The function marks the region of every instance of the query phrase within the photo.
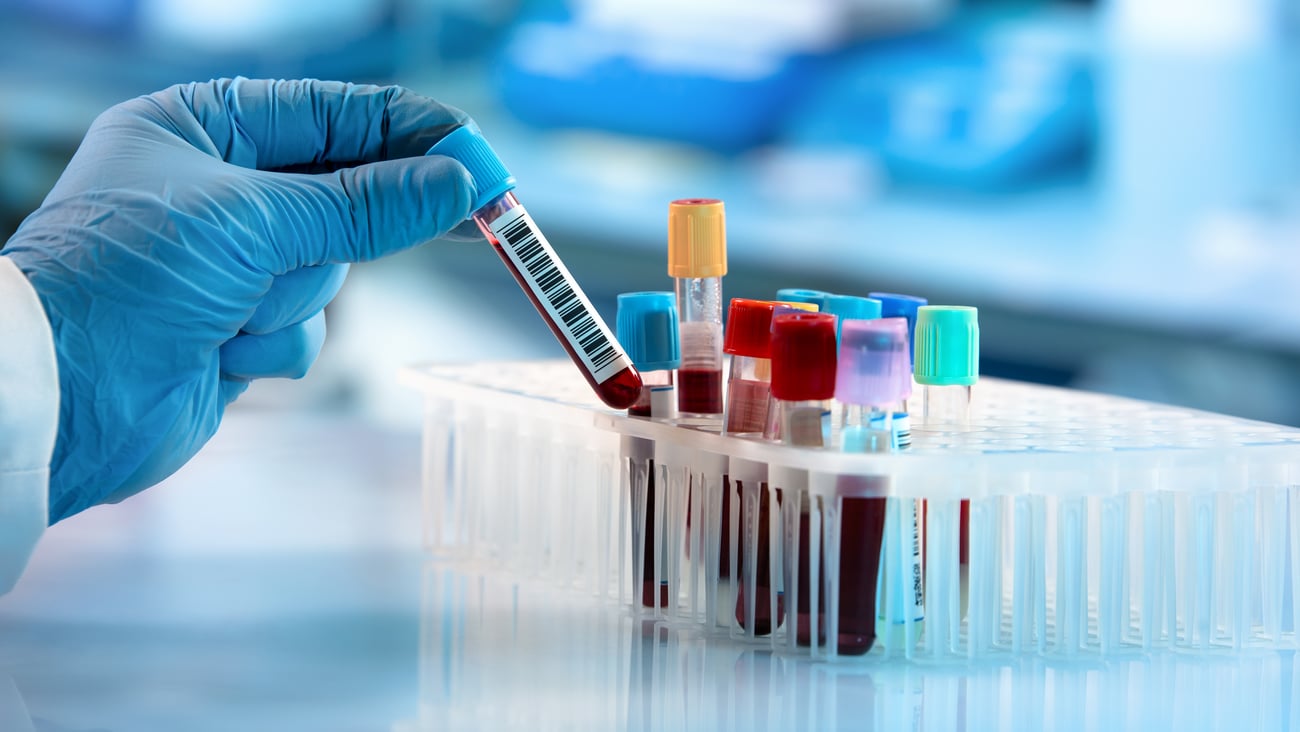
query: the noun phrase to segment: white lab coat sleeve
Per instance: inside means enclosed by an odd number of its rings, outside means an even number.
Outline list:
[[[56,359],[51,328],[39,298],[27,278],[8,257],[0,256],[0,593],[7,592],[20,576],[48,521],[48,496],[49,468],[58,426],[59,397]]]

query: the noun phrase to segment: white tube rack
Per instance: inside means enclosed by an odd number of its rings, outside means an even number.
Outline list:
[[[838,557],[863,542],[883,542],[884,555],[911,542],[910,531],[868,537],[844,531],[844,501],[879,498],[892,513],[905,501],[923,501],[924,627],[879,639],[864,659],[955,660],[1020,654],[1118,656],[1170,649],[1198,653],[1232,653],[1248,648],[1296,648],[1300,614],[1300,429],[1114,397],[991,379],[976,385],[970,430],[957,433],[915,431],[908,453],[867,455],[789,447],[709,432],[708,427],[632,419],[602,406],[570,363],[555,361],[412,367],[402,380],[423,394],[426,414],[423,447],[426,544],[435,555],[548,581],[680,628],[802,656],[837,658],[840,584]],[[778,626],[759,636],[753,617],[736,620],[736,592],[747,593],[746,613],[763,598]],[[961,502],[969,501],[969,569],[958,560]],[[655,461],[655,511],[646,511],[650,458]],[[807,632],[797,633],[789,609],[806,607]],[[821,588],[799,603],[800,574],[806,587]],[[644,577],[646,546],[659,558]],[[760,599],[750,587],[776,588]]]

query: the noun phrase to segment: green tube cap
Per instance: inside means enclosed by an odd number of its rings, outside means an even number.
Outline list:
[[[951,385],[973,385],[979,378],[979,333],[977,308],[965,306],[926,306],[918,308],[915,329],[915,356],[914,375],[917,382],[924,385],[946,386]]]

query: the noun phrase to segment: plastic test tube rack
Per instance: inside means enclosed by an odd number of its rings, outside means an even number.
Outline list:
[[[600,405],[570,363],[557,361],[417,367],[404,372],[402,380],[425,395],[424,479],[426,542],[432,552],[509,572],[546,577],[557,586],[584,592],[710,637],[726,637],[800,655],[836,657],[836,645],[811,632],[811,646],[798,645],[789,620],[760,636],[735,619],[735,589],[758,584],[759,550],[768,552],[766,587],[783,588],[785,608],[795,608],[800,571],[810,573],[803,586],[820,587],[825,607],[812,609],[827,638],[836,638],[837,556],[849,542],[872,540],[839,530],[844,485],[893,501],[924,499],[923,523],[925,614],[923,633],[878,641],[866,658],[963,659],[1023,654],[1111,656],[1169,648],[1202,653],[1297,646],[1300,593],[1300,430],[1103,395],[989,379],[976,386],[970,430],[960,434],[915,432],[909,453],[864,455],[795,448],[707,432],[698,425],[678,425],[631,418]],[[646,517],[645,496],[628,478],[644,471],[645,452],[624,446],[652,442],[659,489],[655,515]],[[963,589],[958,559],[959,503],[970,500],[968,586]],[[642,607],[640,587],[645,579],[667,583],[669,600],[665,607]],[[631,539],[649,531],[658,557],[654,578],[640,577],[644,544]],[[797,535],[802,529],[821,538],[803,544],[822,555],[799,562]],[[723,540],[729,541],[730,571],[719,569]],[[810,506],[807,530],[799,528],[799,504]],[[901,530],[883,540],[896,546],[911,539]],[[758,511],[762,491],[776,510]]]

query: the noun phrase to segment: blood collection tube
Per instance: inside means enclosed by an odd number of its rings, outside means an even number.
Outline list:
[[[929,430],[963,431],[969,426],[972,386],[978,381],[979,336],[977,308],[962,306],[927,306],[918,308],[915,329],[915,378],[924,390],[924,409],[919,423]]]
[[[677,398],[674,383],[674,372],[681,364],[678,315],[674,292],[637,292],[619,294],[616,322],[617,337],[642,378],[643,388],[635,404],[628,408],[629,415],[662,419],[674,419],[677,415]]]
[[[628,409],[628,415],[658,419],[673,419],[678,411],[672,371],[680,365],[677,313],[674,294],[670,292],[638,292],[619,294],[616,321],[617,338],[644,379],[640,398]],[[663,538],[656,542],[655,527],[664,525],[658,518],[659,500],[657,495],[653,440],[624,435],[621,439],[621,452],[630,492],[632,550],[640,578],[640,603],[648,608],[665,608],[669,603],[669,586],[666,575],[666,563],[657,547],[667,547]]]
[[[476,195],[472,217],[599,398],[611,408],[626,409],[638,399],[642,390],[641,377],[624,351],[526,210],[513,193],[516,182],[474,124],[467,124],[454,130],[433,146],[428,153],[450,157],[464,165],[474,180]]]
[[[724,351],[732,356],[724,413],[723,434],[763,433],[768,415],[771,375],[770,346],[771,319],[776,306],[773,302],[735,298],[730,303],[725,334]]]
[[[736,298],[731,301],[723,351],[732,355],[726,402],[724,406],[723,434],[764,434],[768,432],[768,421],[771,417],[770,408],[771,363],[769,358],[771,318],[774,314],[789,312],[817,312],[817,304],[749,300]],[[730,577],[730,523],[724,519],[722,527],[722,549],[719,562],[720,577]],[[723,493],[722,516],[729,516],[731,488]],[[766,518],[769,500],[765,491],[761,499],[761,513]],[[737,563],[743,563],[743,545],[737,553]],[[731,476],[725,478],[730,485]],[[768,610],[766,605],[759,610]]]
[[[714,199],[684,199],[670,202],[668,221],[668,275],[674,279],[680,320],[682,363],[678,376],[679,411],[685,416],[704,417],[720,417],[723,411],[722,383],[722,304],[721,281],[727,270],[724,208],[722,201]]]
[[[913,500],[858,497],[843,499],[844,526],[842,532],[838,645],[842,653],[857,654],[870,650],[873,635],[886,637],[887,647],[900,646],[905,638],[913,642],[919,637],[924,615],[917,502]],[[840,448],[846,452],[893,452],[903,449],[895,416],[913,387],[907,322],[903,317],[847,322],[841,333],[835,397],[843,413]],[[870,481],[879,479],[843,476],[841,481]]]
[[[868,297],[881,301],[881,318],[904,317],[908,321],[909,349],[913,364],[915,364],[915,327],[917,310],[921,307],[927,305],[927,299],[904,294],[877,292],[870,292]],[[922,393],[914,379],[912,396],[906,405],[904,410],[910,414],[919,415],[923,408],[921,403]]]
[[[805,447],[825,447],[829,438],[828,401],[834,396],[836,363],[835,316],[810,312],[775,313],[771,327],[772,391],[771,416],[765,437],[790,445]],[[783,496],[778,489],[776,498],[778,504],[792,499],[799,501],[799,532],[798,539],[800,570],[798,574],[797,631],[798,643],[809,643],[811,606],[808,557],[811,539],[808,513],[811,509],[811,499],[806,495]],[[756,607],[770,606],[771,587],[756,586]],[[760,537],[758,565],[770,564],[767,541]],[[743,589],[738,594],[737,619],[743,618],[743,601],[746,595]],[[817,586],[819,597],[823,596],[822,588]]]
[[[972,388],[978,379],[979,345],[978,313],[976,308],[961,306],[927,306],[919,307],[916,317],[914,378],[922,387],[923,408],[917,426],[929,432],[963,432],[969,429]],[[959,509],[959,553],[962,605],[965,609],[966,582],[969,559],[969,500],[962,500]]]

